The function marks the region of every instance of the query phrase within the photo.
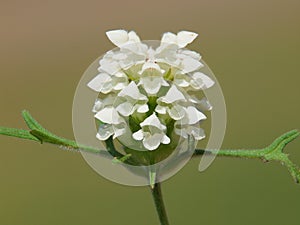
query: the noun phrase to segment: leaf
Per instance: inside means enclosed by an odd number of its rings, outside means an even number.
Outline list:
[[[24,110],[22,111],[22,115],[28,127],[33,130],[35,129],[38,130],[43,130],[44,128],[32,117],[28,111]]]
[[[11,128],[4,127],[0,127],[0,134],[3,135],[15,137],[25,139],[37,141],[39,141],[39,139],[38,139],[29,132],[29,131],[21,129]]]

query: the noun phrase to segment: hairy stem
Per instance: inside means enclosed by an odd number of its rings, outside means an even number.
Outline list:
[[[160,183],[156,183],[152,189],[151,187],[151,190],[152,194],[156,209],[160,222],[161,225],[169,225],[168,219],[164,203],[163,198],[162,192],[161,189],[161,185]]]
[[[282,135],[276,139],[268,146],[264,148],[260,149],[246,150],[247,149],[233,150],[229,149],[225,150],[224,149],[220,150],[206,150],[196,149],[194,155],[195,156],[203,155],[206,152],[210,154],[214,154],[218,156],[225,156],[241,158],[245,158],[260,159],[264,161],[264,162],[275,161],[279,162],[287,168],[294,179],[298,184],[300,180],[300,171],[297,165],[292,162],[289,158],[287,153],[283,152],[286,145],[298,137],[300,134],[297,130],[292,130]]]
[[[110,155],[114,157],[114,162],[125,162],[134,165],[138,164],[132,159],[130,154],[124,155],[117,151],[114,147],[112,139],[108,139],[106,142],[107,149],[104,150],[81,144],[73,140],[66,139],[58,136],[50,132],[40,125],[27,111],[23,111],[22,115],[27,125],[30,130],[17,129],[15,128],[0,127],[0,135],[12,136],[18,138],[25,139],[42,143],[50,143],[58,146],[64,149],[78,151],[83,151],[91,153],[100,154],[104,157],[109,157]],[[200,156],[206,153],[221,156],[244,158],[261,159],[266,162],[271,161],[275,161],[279,162],[286,167],[296,182],[299,183],[300,179],[300,171],[297,165],[292,162],[284,151],[286,145],[298,137],[300,134],[297,130],[292,130],[280,136],[268,146],[266,148],[250,150],[243,149],[237,150],[230,149],[214,150],[206,150],[196,149],[194,155],[195,156]]]

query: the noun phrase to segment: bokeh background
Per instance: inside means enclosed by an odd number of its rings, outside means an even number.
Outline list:
[[[120,28],[137,31],[143,39],[159,39],[164,31],[192,30],[200,34],[190,48],[201,52],[222,85],[228,112],[228,125],[223,148],[248,148],[263,147],[285,131],[300,127],[299,107],[300,1],[294,0],[244,0],[234,0],[136,1],[74,1],[66,0],[54,1],[0,1],[0,96],[1,100],[0,125],[25,128],[20,112],[26,108],[46,127],[60,135],[72,138],[71,110],[73,97],[77,83],[85,70],[92,61],[114,46],[105,38],[105,31]],[[79,154],[63,151],[51,145],[41,145],[26,141],[1,136],[0,184],[0,224],[11,225],[101,225],[151,225],[159,224],[149,190],[145,187],[130,187],[118,185],[102,178],[91,169]],[[257,160],[243,160],[227,158],[217,158],[209,169],[202,173],[198,172],[199,159],[194,159],[182,170],[163,185],[166,203],[172,225],[233,225],[250,224],[299,225],[300,186],[295,184],[285,168],[276,163],[265,164]],[[294,161],[300,164],[300,138],[286,147]]]

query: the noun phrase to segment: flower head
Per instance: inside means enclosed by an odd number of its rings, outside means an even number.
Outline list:
[[[198,99],[197,92],[211,87],[215,82],[200,70],[204,65],[201,61],[201,54],[184,48],[198,36],[195,32],[181,31],[176,34],[168,32],[163,35],[161,40],[157,46],[142,41],[134,31],[114,30],[106,33],[108,38],[117,48],[106,53],[99,62],[98,75],[87,84],[91,89],[100,93],[99,97],[96,101],[93,110],[96,120],[100,122],[97,138],[101,140],[106,140],[111,137],[117,139],[125,134],[134,141],[140,142],[149,152],[176,141],[171,138],[175,136],[185,139],[189,137],[199,140],[205,137],[204,132],[200,126],[201,121],[207,118],[202,111],[212,109],[206,98]]]

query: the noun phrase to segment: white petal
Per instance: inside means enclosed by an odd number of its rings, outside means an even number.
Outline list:
[[[128,36],[128,32],[124,30],[113,30],[111,31],[107,31],[106,34],[110,41],[117,46],[120,47],[126,43],[126,41],[127,43],[129,38]]]
[[[191,135],[193,135],[196,140],[200,140],[205,138],[205,134],[203,129],[196,127],[192,127],[191,132],[190,131]]]
[[[102,125],[101,127],[100,125],[98,132],[96,136],[97,139],[102,140],[100,141],[106,140],[114,133],[112,125]]]
[[[138,100],[147,100],[147,97],[143,95],[140,93],[138,88],[134,81],[131,81],[129,85],[122,90],[118,95],[118,96],[123,97],[129,96],[130,97],[133,99]]]
[[[153,134],[155,135],[150,135],[146,136],[143,140],[143,143],[144,147],[148,149],[149,150],[154,150],[158,148],[160,144],[161,136],[161,134]]]
[[[180,49],[179,53],[193,58],[199,61],[201,60],[201,55],[198,53],[197,52],[185,49],[181,50]]]
[[[112,81],[112,79],[108,74],[104,73],[101,73],[99,74],[92,80],[87,84],[88,86],[89,87],[94,90],[98,92],[102,92],[103,90],[104,84],[108,83]]]
[[[128,116],[132,114],[134,112],[134,108],[132,104],[129,102],[126,102],[122,103],[116,107],[116,109],[120,114],[124,116]]]
[[[183,107],[181,106],[176,105],[170,108],[167,108],[167,110],[171,118],[175,120],[179,120],[183,118],[185,116],[185,112]]]
[[[212,110],[212,106],[208,100],[206,99],[208,98],[203,98],[199,101],[198,105],[199,103],[200,108],[202,108],[204,110],[208,110],[208,111]]]
[[[119,115],[117,111],[112,107],[108,107],[99,111],[95,116],[95,117],[104,123],[111,124],[118,124],[122,122],[122,120]]]
[[[138,36],[134,31],[130,31],[128,34],[129,41],[136,42],[140,42],[140,38]]]
[[[185,109],[185,110],[187,114],[188,122],[188,124],[194,124],[200,121],[201,120],[203,120],[207,118],[202,112],[198,111],[195,107],[191,106],[190,106]]]
[[[161,85],[161,78],[159,77],[154,77],[146,76],[148,77],[143,77],[140,82],[143,86],[145,90],[149,95],[153,95],[157,94],[160,89]]]
[[[156,112],[160,114],[166,114],[167,110],[167,108],[163,106],[157,105],[155,109]]]
[[[168,82],[163,78],[161,78],[161,85],[164,86],[170,86]]]
[[[177,34],[177,43],[180,48],[183,48],[188,44],[194,41],[194,39],[199,35],[193,32],[186,31],[182,31]]]
[[[176,128],[174,129],[176,134],[184,138],[188,138],[188,133],[187,135],[186,129],[182,129]]]
[[[162,124],[154,112],[153,114],[145,119],[140,125],[141,127],[146,126],[152,126],[156,127],[161,130],[162,130],[166,129],[165,125]]]
[[[125,128],[121,129],[114,129],[114,133],[113,138],[114,139],[124,134],[125,134],[126,130]]]
[[[205,97],[200,100],[195,96],[193,95],[189,95],[189,101],[192,103],[196,104],[197,108],[201,111],[208,111],[212,110],[213,107],[212,106],[210,102],[208,101],[206,97]]]
[[[189,57],[182,59],[182,65],[181,65],[183,73],[189,73],[198,69],[204,66],[203,65],[200,61],[199,61]]]
[[[175,78],[174,81],[175,84],[181,87],[187,87],[191,84],[185,80],[186,79],[180,78]]]
[[[168,104],[172,103],[176,101],[186,101],[186,100],[183,94],[179,91],[175,85],[172,85],[170,89],[168,91],[166,95],[160,98],[161,101],[166,103]]]
[[[100,62],[100,68],[99,66],[98,71],[103,72],[105,72],[109,74],[113,75],[120,71],[121,69],[121,68],[118,62],[116,61],[109,60],[105,59],[101,59]]]
[[[142,129],[140,129],[140,130],[132,134],[132,136],[135,140],[139,140],[139,141],[143,139],[144,137],[144,135]]]
[[[142,113],[148,112],[149,110],[149,108],[147,104],[143,104],[145,105],[139,105],[137,109],[137,112]]]
[[[97,113],[102,107],[103,104],[101,100],[97,99],[94,104],[92,111],[93,113]]]
[[[104,94],[107,94],[112,91],[113,87],[113,86],[112,82],[105,82],[107,83],[103,83],[103,86],[100,92]]]
[[[127,86],[127,82],[118,82],[117,84],[113,86],[113,89],[116,90],[121,90]]]
[[[119,78],[123,78],[123,79],[127,78],[126,74],[123,72],[120,71],[115,74],[114,75]]]
[[[162,141],[161,139],[161,143],[165,144],[169,144],[170,142],[170,138],[166,135],[164,135]]]
[[[197,87],[201,89],[206,89],[212,87],[214,85],[214,81],[211,78],[204,74],[200,72],[195,72],[197,73],[194,73],[192,77],[193,79],[191,80],[191,84],[197,88]]]
[[[139,74],[142,74],[147,70],[153,69],[159,71],[160,73],[164,73],[164,69],[163,71],[158,64],[150,61],[149,61],[145,63],[144,64],[142,68],[140,72],[139,70]]]
[[[174,34],[170,32],[166,32],[168,33],[164,33],[162,38],[161,41],[161,42],[171,44],[177,44],[177,36]]]
[[[118,61],[123,60],[124,60],[128,57],[127,56],[125,53],[119,52],[112,52],[112,53],[111,57],[116,60]]]
[[[173,62],[177,60],[177,55],[178,47],[176,44],[176,40],[172,41],[169,41],[172,43],[166,43],[167,39],[165,42],[163,40],[160,46],[155,50],[155,54],[154,58],[155,58],[157,62],[168,63],[169,61],[169,63]]]

